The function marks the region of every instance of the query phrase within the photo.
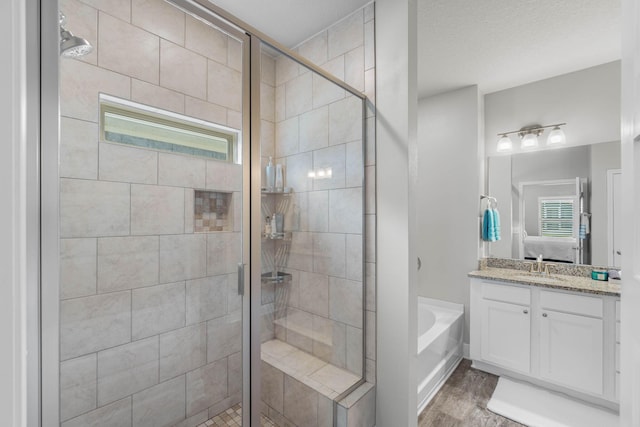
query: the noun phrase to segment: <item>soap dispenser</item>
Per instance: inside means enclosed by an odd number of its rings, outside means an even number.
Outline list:
[[[266,185],[267,191],[274,191],[275,183],[275,174],[274,167],[272,162],[272,158],[270,155],[269,160],[269,161],[265,169],[266,169]]]

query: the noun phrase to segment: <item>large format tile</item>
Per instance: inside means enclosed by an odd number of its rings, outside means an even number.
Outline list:
[[[196,52],[222,64],[225,64],[227,59],[227,36],[221,31],[206,23],[187,14],[186,21],[185,48]]]
[[[132,326],[131,331],[133,339],[139,339],[182,327],[185,323],[185,289],[184,282],[181,282],[136,289],[132,291]]]
[[[345,259],[346,251],[346,242],[344,234],[330,233],[313,233],[313,272],[318,273],[325,274],[337,277],[346,277],[346,263]]]
[[[334,365],[340,367],[346,367],[346,324],[332,320],[321,316],[313,315],[313,354],[317,357]]]
[[[346,369],[358,376],[362,376],[364,374],[363,369],[363,334],[361,328],[356,328],[348,325],[346,329],[347,333],[346,360]]]
[[[61,360],[64,360],[118,345],[128,342],[131,338],[131,297],[130,292],[119,292],[102,295],[85,297],[61,301],[60,306],[60,350]]]
[[[315,36],[301,44],[298,48],[298,53],[310,61],[315,64],[324,64],[327,60],[327,32],[325,31]]]
[[[315,179],[313,182],[313,190],[321,190],[341,188],[345,187],[346,167],[346,153],[344,144],[338,145],[318,150],[313,152],[313,168],[316,170],[320,168],[331,170],[331,177],[323,179]]]
[[[311,354],[313,346],[312,334],[312,321],[313,315],[305,311],[296,309],[291,307],[287,309],[286,322],[286,339],[288,343]]]
[[[329,106],[329,144],[334,145],[363,139],[362,131],[363,127],[362,102],[360,98],[354,96],[350,96],[342,100],[334,103]]]
[[[365,90],[364,73],[364,46],[359,46],[345,54],[345,82],[361,92]]]
[[[313,237],[312,233],[300,232],[292,232],[292,239],[289,250],[289,254],[288,267],[291,268],[304,271],[313,271],[314,256],[313,251]]]
[[[139,235],[158,234],[182,234],[184,229],[184,189],[180,188],[143,185],[131,185],[131,234]]]
[[[228,380],[227,359],[222,359],[190,372],[186,374],[187,416],[190,416],[204,410],[225,398],[228,394],[227,384]]]
[[[331,364],[328,364],[311,374],[310,378],[327,387],[339,393],[341,393],[348,389],[351,385],[355,384],[360,378],[359,376],[337,367]]]
[[[303,114],[300,117],[300,137],[299,148],[300,152],[304,152],[324,148],[328,146],[329,128],[328,111],[328,107],[322,107]]]
[[[300,272],[300,292],[299,307],[306,311],[326,317],[328,317],[328,297],[329,299],[328,275],[304,272]]]
[[[133,395],[133,427],[169,427],[181,421],[185,418],[185,407],[186,403],[185,388],[185,376],[183,375],[172,380],[161,383],[153,387]]]
[[[313,167],[312,164],[313,157],[311,152],[309,152],[288,156],[286,159],[285,182],[284,183],[286,187],[291,187],[295,193],[293,197],[301,197],[300,193],[311,190],[312,185],[311,180],[308,176]]]
[[[238,352],[231,355],[227,358],[228,380],[228,395],[232,396],[233,395],[242,393],[243,381],[242,352]]]
[[[276,145],[276,156],[281,157],[290,156],[299,152],[299,117],[293,117],[286,120],[277,122],[275,131]]]
[[[158,180],[160,185],[165,185],[195,188],[204,188],[206,176],[206,162],[204,159],[182,155],[176,155],[165,153],[160,153],[158,167]]]
[[[184,373],[202,366],[206,363],[206,323],[199,324],[182,328],[160,335],[160,382]]]
[[[297,425],[301,426],[312,427],[317,425],[318,396],[318,392],[287,375],[284,376],[284,416],[292,421]]]
[[[207,275],[216,275],[233,273],[237,271],[238,263],[242,262],[241,253],[241,234],[234,232],[217,232],[207,234]]]
[[[130,189],[128,184],[107,182],[67,179],[60,179],[60,237],[85,237],[129,235],[129,211]]]
[[[97,243],[95,238],[90,238],[86,239],[60,239],[60,298],[64,299],[92,295],[96,293],[97,263]]]
[[[273,122],[275,121],[275,89],[274,87],[264,83],[262,83],[261,86],[260,100],[261,106],[260,115],[261,113],[261,119]]]
[[[311,110],[312,108],[312,76],[311,72],[305,72],[305,73],[287,82],[286,87],[285,101],[286,117],[289,118],[294,117]]]
[[[328,33],[328,56],[330,59],[343,54],[359,46],[363,45],[364,41],[364,22],[362,10],[356,12],[329,28]]]
[[[362,187],[364,184],[364,158],[363,145],[361,141],[355,141],[346,144],[346,166],[345,187]]]
[[[95,123],[63,117],[60,118],[60,145],[59,176],[71,178],[96,179],[98,170],[98,125]]]
[[[355,327],[362,328],[363,318],[363,296],[362,283],[358,282],[334,277],[329,277],[329,293],[330,297],[329,304],[329,312],[332,319],[342,322]]]
[[[131,90],[131,96],[132,100],[146,105],[161,109],[183,114],[185,110],[185,96],[184,94],[136,79],[132,79]]]
[[[282,371],[274,367],[268,363],[262,362],[261,385],[261,389],[262,401],[279,412],[283,413],[284,393],[284,375]]]
[[[79,61],[60,61],[60,73],[66,77],[60,80],[60,106],[61,116],[70,117],[97,123],[99,104],[98,99],[99,93],[107,93],[111,95],[127,99],[130,95],[130,78],[126,76]]]
[[[224,192],[237,192],[242,191],[243,185],[242,166],[237,164],[216,160],[207,161],[206,170],[206,189],[216,190]]]
[[[165,40],[161,40],[160,47],[160,85],[166,88],[174,90],[181,93],[202,99],[206,99],[207,69],[207,62],[206,58],[169,41]]]
[[[159,346],[157,337],[151,337],[99,352],[97,360],[98,382],[98,403],[101,407],[106,404],[145,389],[158,383],[158,362]]]
[[[96,408],[96,354],[91,354],[86,356],[65,361],[60,364],[60,419],[64,421],[89,411]]]
[[[101,143],[99,149],[100,153],[99,164],[99,174],[100,180],[109,181],[115,181],[131,183],[152,184],[157,184],[157,170],[158,156],[157,152],[150,150],[136,148],[124,145],[107,143]]]
[[[150,285],[158,284],[159,249],[158,236],[145,236],[143,237],[122,237],[102,238],[98,239],[98,269],[98,289],[100,293],[129,289]]]
[[[131,9],[130,0],[81,0],[86,4],[116,17],[125,21],[129,21],[130,19]]]
[[[126,398],[82,415],[62,423],[60,427],[102,427],[106,426],[113,427],[132,427],[132,411],[131,398]]]
[[[221,106],[193,97],[187,96],[185,99],[185,115],[192,117],[197,118],[217,124],[224,125],[227,123],[227,109]]]
[[[331,190],[329,193],[329,231],[333,233],[340,233],[361,234],[363,231],[363,195],[361,187]]]
[[[364,242],[361,234],[350,234],[346,236],[346,278],[351,280],[362,281],[364,266],[363,264]]]
[[[98,44],[100,50],[98,60],[99,66],[131,77],[157,84],[159,76],[159,68],[160,52],[159,48],[160,38],[126,22],[113,17],[105,13],[99,13]]]
[[[206,267],[207,236],[203,234],[188,234],[186,235],[180,235],[160,236],[160,283],[166,283],[188,279],[201,278],[207,275]]]
[[[313,191],[308,193],[308,230],[314,232],[329,232],[329,191]]]
[[[221,275],[192,280],[186,282],[186,320],[187,324],[193,324],[213,319],[225,315],[227,311],[228,292],[230,291],[228,283],[229,279],[227,275]]]
[[[240,72],[214,61],[208,60],[208,73],[207,84],[208,82],[207,100],[235,111],[241,111],[242,107],[242,76]]]
[[[132,0],[131,9],[131,23],[172,42],[182,45],[184,45],[185,31],[185,13],[172,4],[164,1],[148,0]]]
[[[242,321],[240,311],[229,315],[208,321],[207,324],[207,361],[210,363],[221,359],[242,350]]]
[[[344,98],[346,93],[345,90],[333,82],[318,74],[314,74],[312,80],[312,87],[313,107],[316,108],[327,105]],[[322,67],[340,78],[340,74],[344,74],[344,56],[339,56]],[[331,68],[336,68],[336,71],[331,70]],[[339,73],[335,72],[339,70]]]

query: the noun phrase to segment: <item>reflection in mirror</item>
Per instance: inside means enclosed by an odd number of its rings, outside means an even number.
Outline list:
[[[534,259],[542,253],[543,259],[557,262],[619,266],[618,243],[618,222],[620,198],[619,184],[620,170],[620,147],[618,142],[611,142],[493,157],[488,158],[488,182],[490,194],[498,198],[503,212],[502,217],[503,240],[491,244],[491,255],[505,258]]]

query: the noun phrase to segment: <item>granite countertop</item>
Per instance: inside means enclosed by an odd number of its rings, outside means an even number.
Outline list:
[[[527,285],[595,294],[614,296],[620,296],[620,280],[602,281],[593,280],[589,277],[572,276],[559,274],[543,275],[515,269],[505,268],[487,267],[468,273],[468,277],[493,280],[524,285]]]

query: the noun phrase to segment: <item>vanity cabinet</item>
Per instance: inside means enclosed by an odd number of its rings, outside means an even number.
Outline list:
[[[482,359],[526,374],[530,372],[530,333],[531,329],[530,304],[530,295],[528,290],[517,288],[511,288],[507,293],[499,286],[487,284],[484,290],[481,302],[481,314],[483,327],[481,331],[481,351]]]
[[[539,341],[540,359],[540,377],[546,380],[582,391],[599,395],[603,395],[604,357],[604,323],[602,317],[603,302],[601,298],[540,291]]]
[[[587,294],[578,292],[558,291],[542,287],[510,284],[480,279],[471,279],[471,330],[470,355],[476,367],[493,373],[531,381],[536,384],[571,394],[580,398],[590,398],[614,403],[616,399],[616,367],[615,358],[616,338],[615,297]]]

